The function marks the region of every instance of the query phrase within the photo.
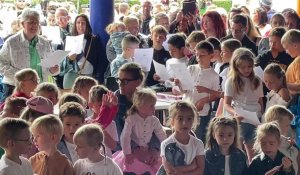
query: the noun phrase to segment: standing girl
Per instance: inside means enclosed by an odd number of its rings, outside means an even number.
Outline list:
[[[101,154],[100,151],[101,147],[103,148],[105,154],[105,149],[103,143],[104,138],[102,130],[99,125],[95,124],[86,124],[77,130],[74,135],[74,144],[77,144],[75,149],[78,154],[80,159],[76,161],[74,165],[75,175],[90,174],[116,175],[123,175],[120,169],[112,159]]]
[[[193,125],[196,124],[197,114],[195,106],[192,103],[184,101],[179,101],[172,103],[169,109],[170,119],[170,123],[174,131],[174,133],[161,143],[161,154],[163,167],[167,174],[192,174],[203,175],[205,165],[204,152],[204,146],[201,140],[191,135],[190,135]]]
[[[254,148],[259,154],[254,157],[247,170],[246,175],[272,175],[276,174],[281,175],[294,175],[295,173],[294,169],[292,165],[292,161],[282,153],[279,151],[280,141],[280,130],[276,124],[271,122],[272,123],[265,123],[261,125],[257,128],[256,138]]]
[[[232,57],[230,65],[230,71],[227,79],[225,85],[224,103],[224,107],[228,116],[232,115],[239,120],[242,128],[241,132],[244,142],[245,147],[249,162],[252,159],[254,154],[252,148],[253,143],[255,134],[254,135],[255,126],[252,124],[243,122],[244,116],[240,116],[236,111],[239,109],[245,111],[256,112],[256,116],[252,116],[261,118],[263,106],[262,96],[263,98],[263,92],[262,83],[259,78],[255,74],[253,69],[254,63],[254,54],[248,49],[244,48],[240,48],[235,50]]]
[[[206,147],[205,156],[205,175],[240,175],[244,174],[244,170],[247,168],[246,161],[247,159],[245,155],[241,150],[240,145],[239,131],[239,127],[236,119],[227,117],[216,117],[212,119],[208,128]]]
[[[287,87],[285,72],[278,64],[272,63],[265,68],[264,73],[264,82],[266,86],[270,91],[267,95],[266,98],[267,96],[266,110],[270,107],[276,104],[286,106],[288,101],[290,100],[290,95],[288,90]]]
[[[121,142],[122,150],[115,158],[115,159],[121,168],[125,172],[133,172],[137,174],[142,174],[148,171],[150,174],[155,175],[161,164],[158,150],[153,150],[148,147],[152,144],[150,141],[153,134],[158,138],[160,142],[166,139],[166,135],[161,124],[159,120],[154,114],[156,100],[156,96],[154,91],[150,89],[145,88],[141,88],[136,91],[133,96],[133,105],[128,112],[128,116],[125,120],[125,124],[120,138]],[[134,141],[135,145],[131,144]],[[144,157],[138,156],[140,155]]]

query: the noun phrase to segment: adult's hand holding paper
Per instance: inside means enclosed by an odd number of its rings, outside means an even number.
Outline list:
[[[153,60],[153,62],[155,69],[156,74],[160,77],[160,80],[165,81],[169,79],[170,79],[170,77],[165,66],[164,65],[157,62]]]
[[[234,108],[235,111],[238,115],[243,117],[243,118],[242,122],[251,124],[256,126],[260,124],[260,120],[259,122],[256,112],[252,112],[245,110],[241,108]]]
[[[70,51],[71,54],[80,54],[82,52],[83,48],[83,43],[84,35],[82,34],[83,35],[73,36],[67,36],[66,39],[65,51]]]
[[[183,90],[190,90],[194,89],[195,83],[192,78],[191,75],[187,69],[186,65],[184,63],[180,63],[178,64],[170,64],[170,67],[174,74],[175,74],[175,78],[179,79],[181,86]]]
[[[47,37],[47,39],[51,41],[54,44],[61,44],[60,31],[59,27],[57,26],[42,26],[42,35]]]
[[[143,70],[144,71],[149,72],[150,70],[153,57],[153,55],[154,49],[152,48],[144,48],[142,49],[135,49],[134,58],[134,62],[135,62],[141,65],[141,66]]]
[[[49,67],[54,67],[54,66],[59,64],[63,58],[64,58],[68,55],[70,51],[69,51],[58,50],[54,52],[50,55],[44,59],[42,59],[40,64],[41,64],[42,67],[51,68]]]

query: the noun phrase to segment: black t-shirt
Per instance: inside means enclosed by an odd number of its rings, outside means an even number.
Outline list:
[[[161,64],[166,65],[166,61],[170,58],[171,58],[171,57],[168,51],[167,51],[163,48],[160,50],[155,50],[154,48],[153,59],[153,60]],[[159,82],[154,80],[153,77],[153,76],[155,72],[155,70],[153,62],[151,64],[151,68],[148,74],[146,81],[146,86],[151,86],[159,83]]]
[[[264,52],[256,58],[256,65],[261,67],[264,70],[268,64],[272,63],[276,63],[280,65],[282,69],[286,70],[287,68],[293,60],[289,54],[288,54],[284,51],[279,53],[277,57],[275,59],[272,55],[271,51],[269,50]]]

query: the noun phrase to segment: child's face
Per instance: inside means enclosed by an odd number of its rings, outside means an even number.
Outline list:
[[[275,91],[279,90],[282,86],[283,82],[282,84],[282,79],[278,79],[275,75],[267,73],[264,73],[263,78],[264,78],[264,82],[266,86],[269,90],[273,90]]]
[[[118,32],[122,32],[125,31],[126,27],[125,29],[125,26],[121,25],[119,26],[118,26],[116,31]]]
[[[57,94],[54,92],[50,92],[42,91],[41,93],[40,91],[40,96],[42,96],[50,100],[53,104],[54,105],[56,105],[58,102]]]
[[[39,128],[35,128],[37,129],[32,130],[33,142],[37,149],[40,151],[50,152],[50,151],[54,146],[54,142],[53,144],[54,139],[53,134],[48,133],[43,129]]]
[[[162,46],[163,42],[167,39],[166,38],[165,34],[160,34],[156,32],[155,31],[152,35],[151,33],[151,38],[153,42],[153,45],[160,46]]]
[[[194,121],[194,113],[190,110],[181,110],[183,111],[178,111],[177,115],[172,118],[171,120],[171,124],[173,128],[174,128],[176,132],[184,134],[189,134],[190,130],[191,131]]]
[[[274,17],[273,19],[272,17],[271,24],[272,28],[279,27],[283,27],[282,24],[284,24],[284,21],[280,20],[282,19],[278,17]]]
[[[265,136],[261,138],[260,143],[261,149],[264,154],[268,156],[272,159],[274,159],[276,156],[280,143],[277,137],[273,134],[268,134],[270,135],[265,135]]]
[[[87,101],[88,101],[89,97],[89,90],[90,90],[92,86],[87,86],[83,88],[78,91],[78,94],[82,97]]]
[[[289,55],[293,58],[297,57],[299,55],[299,51],[300,47],[299,44],[284,42],[282,43],[283,47]]]
[[[172,58],[177,58],[178,59],[183,57],[184,55],[183,50],[184,52],[184,47],[181,49],[179,49],[170,44],[168,44],[169,52]]]
[[[26,129],[21,130],[17,137],[12,139],[14,143],[14,153],[18,155],[25,154],[27,154],[30,147],[31,147],[32,141],[31,134],[28,128],[24,128]]]
[[[84,136],[78,136],[78,137],[74,139],[74,143],[76,146],[75,150],[77,153],[80,159],[88,158],[95,154],[95,151],[97,151],[97,149],[88,145],[86,140],[87,138],[82,137]],[[99,147],[98,150],[99,152]]]
[[[214,136],[213,136],[220,148],[224,150],[228,150],[233,143],[234,141],[235,136],[234,129],[232,127],[228,126],[225,126],[218,128],[214,134]]]
[[[223,62],[225,63],[229,63],[232,57],[232,53],[233,54],[228,48],[223,45],[221,47],[221,53],[220,54]]]
[[[130,44],[130,46],[126,48],[126,52],[128,56],[132,58],[133,56],[134,58],[135,49],[139,48],[139,44]]]
[[[205,49],[197,49],[196,52],[196,57],[198,64],[202,67],[206,68],[210,67],[210,63],[212,58],[213,58],[213,54],[208,53]]]
[[[244,77],[249,77],[253,70],[253,66],[250,62],[246,61],[242,61],[238,67],[239,74]]]
[[[149,101],[145,101],[145,102],[141,104],[138,106],[137,107],[138,112],[142,118],[143,117],[146,118],[146,117],[154,115],[155,107],[155,105],[156,101],[153,102]]]
[[[282,116],[280,121],[279,122],[278,121],[281,132],[283,135],[288,133],[288,132],[291,128],[291,121],[292,121],[290,117],[288,116]]]
[[[78,128],[83,125],[83,122],[81,118],[76,116],[68,116],[64,117],[62,121],[64,130],[64,136],[67,141],[71,143],[73,142],[73,136]]]
[[[22,82],[22,87],[23,85],[22,89],[27,92],[34,92],[34,91],[37,86],[39,82],[39,79],[36,77],[34,76],[30,78],[23,81]]]
[[[286,17],[285,19],[285,23],[286,27],[288,30],[291,29],[297,29],[297,21],[292,17]]]
[[[276,36],[270,36],[269,39],[269,43],[271,50],[275,50],[279,52],[285,51],[284,50],[284,49],[281,43],[281,38]]]
[[[89,103],[89,107],[90,107],[94,114],[99,114],[101,106],[102,106],[102,102],[100,101],[99,101],[95,100],[97,101],[90,101]]]

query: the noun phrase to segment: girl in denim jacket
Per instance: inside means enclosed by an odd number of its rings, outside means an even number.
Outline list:
[[[208,128],[207,137],[206,149],[205,154],[205,171],[204,175],[242,175],[244,171],[247,167],[246,162],[246,158],[245,154],[241,151],[240,147],[240,143],[239,128],[237,122],[235,118],[223,117],[216,117],[212,119],[212,120]]]

